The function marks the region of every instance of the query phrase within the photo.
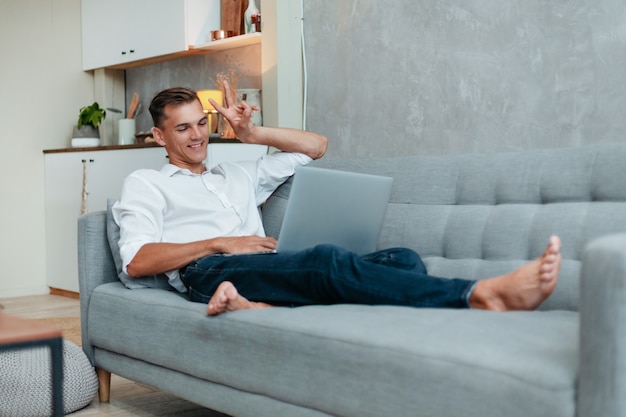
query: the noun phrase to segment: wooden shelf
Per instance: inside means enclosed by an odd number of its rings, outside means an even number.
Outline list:
[[[126,145],[106,145],[94,147],[72,148],[65,148],[49,149],[43,150],[44,154],[58,153],[81,152],[106,151],[107,150],[123,150],[132,149],[149,148],[162,147],[153,141],[149,143],[138,143]],[[241,140],[234,138],[222,138],[216,134],[212,134],[209,138],[209,144],[242,144]]]
[[[149,148],[160,147],[160,145],[153,143],[136,143],[138,144],[120,145],[106,145],[94,147],[71,148],[63,148],[42,150],[44,154],[57,153],[80,152],[88,152],[110,150],[132,149],[145,148]]]
[[[251,45],[260,44],[262,39],[262,33],[250,33],[219,40],[218,40],[203,44],[190,46],[189,50],[200,50],[208,52],[214,52],[246,46]]]
[[[139,67],[150,64],[158,63],[191,56],[199,55],[228,50],[245,46],[260,44],[262,40],[262,33],[251,33],[249,34],[241,35],[197,45],[189,45],[188,50],[166,55],[159,56],[115,65],[107,66],[106,69],[123,70]]]

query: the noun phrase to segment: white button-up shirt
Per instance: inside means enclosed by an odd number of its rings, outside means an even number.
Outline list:
[[[308,164],[312,159],[304,154],[279,152],[272,155],[266,155],[256,161],[220,164],[201,174],[197,174],[170,164],[166,165],[159,171],[147,169],[138,170],[128,176],[124,183],[121,199],[113,206],[113,216],[120,229],[120,251],[124,274],[128,273],[126,267],[144,244],[157,242],[184,243],[226,236],[266,236],[258,208],[278,186],[294,173],[297,166]],[[187,291],[179,278],[179,272],[175,270],[166,273],[170,285],[182,292]]]

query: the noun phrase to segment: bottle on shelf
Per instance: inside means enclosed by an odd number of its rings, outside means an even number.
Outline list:
[[[260,11],[256,5],[256,0],[248,0],[248,6],[244,13],[244,27],[245,33],[253,33],[257,31],[257,26],[252,20],[252,15],[259,15]]]

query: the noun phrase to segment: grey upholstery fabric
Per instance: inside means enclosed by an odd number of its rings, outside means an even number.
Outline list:
[[[208,319],[205,305],[192,303],[178,293],[152,289],[128,290],[118,281],[106,236],[105,213],[90,213],[79,218],[79,265],[85,349],[94,364],[234,416],[476,416],[567,416],[592,417],[624,414],[622,366],[626,361],[622,349],[626,335],[622,328],[626,247],[626,163],[626,145],[602,145],[578,148],[481,155],[416,156],[407,158],[315,161],[316,166],[390,175],[396,178],[379,246],[410,246],[422,254],[432,275],[483,278],[506,272],[539,255],[553,232],[562,236],[564,261],[559,286],[538,312],[495,313],[482,311],[422,309],[352,305],[320,306],[243,311]],[[268,234],[277,236],[291,182],[282,186],[262,208]],[[610,233],[624,233],[616,237],[596,240]]]
[[[90,361],[94,364],[93,355],[93,348],[89,340],[90,336],[88,325],[90,298],[95,288],[106,283],[119,281],[112,255],[108,244],[106,226],[106,211],[97,211],[79,217],[77,230],[78,236],[78,264],[80,299],[81,321],[81,331],[82,347]]]
[[[109,198],[107,201],[107,206],[106,217],[107,221],[106,228],[107,238],[117,273],[121,280],[123,281],[121,274],[123,273],[122,268],[123,267],[122,262],[119,245],[120,235],[120,229],[114,219],[112,212],[112,208],[117,200]]]
[[[481,415],[529,416],[572,416],[578,358],[578,318],[575,313],[558,311],[543,313],[539,321],[534,312],[501,314],[482,311],[438,310],[343,305],[306,307],[297,309],[279,308],[207,318],[204,305],[187,302],[177,294],[154,290],[128,291],[117,282],[99,287],[93,297],[89,325],[93,335],[92,343],[104,350],[135,358],[188,375],[291,404],[308,407],[333,415],[350,416]],[[473,410],[472,415],[464,411],[469,405]],[[362,408],[367,398],[367,410]]]
[[[595,241],[586,248],[583,257],[582,279],[581,288],[582,295],[580,309],[581,313],[580,392],[579,397],[580,415],[589,416],[622,416],[626,415],[626,360],[626,234],[606,236]]]
[[[105,369],[120,369],[127,374],[132,376],[135,380],[154,387],[166,386],[168,392],[199,404],[207,404],[207,398],[210,403],[210,407],[215,410],[229,410],[229,414],[233,416],[250,417],[266,416],[311,417],[330,417],[330,415],[317,410],[279,401],[269,397],[239,390],[235,388],[194,377],[171,369],[157,366],[108,351],[99,349],[96,358],[101,367]]]

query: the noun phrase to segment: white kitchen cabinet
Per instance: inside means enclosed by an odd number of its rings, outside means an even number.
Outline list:
[[[220,28],[220,0],[81,0],[83,70],[118,66],[134,62],[177,53],[188,50],[196,44],[202,44],[210,39],[210,32]]]
[[[222,162],[234,162],[250,160],[255,160],[268,153],[268,147],[264,145],[233,143],[212,143],[208,146],[206,165],[210,167]]]
[[[121,190],[124,178],[133,171],[140,168],[160,169],[167,161],[165,151],[162,147],[129,149],[76,152],[63,152],[45,153],[45,210],[46,232],[46,266],[48,287],[78,293],[77,252],[77,219],[81,213],[81,205],[84,194],[86,197],[85,204],[87,211],[105,210],[107,198],[118,198]]]

